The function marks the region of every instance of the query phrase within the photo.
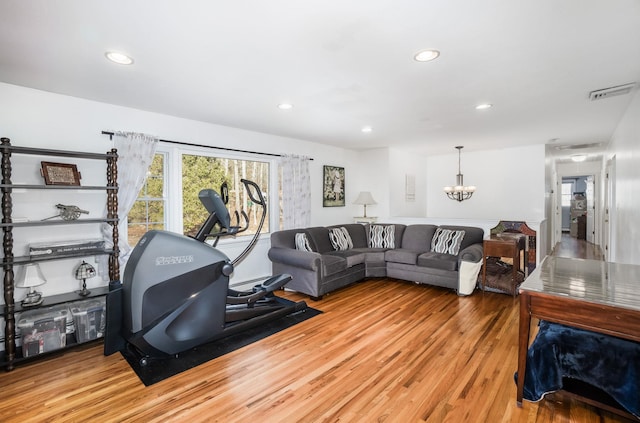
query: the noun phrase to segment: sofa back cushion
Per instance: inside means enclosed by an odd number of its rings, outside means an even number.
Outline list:
[[[484,231],[482,228],[465,226],[443,225],[440,228],[457,231],[464,231],[465,233],[460,245],[460,251],[471,245],[474,244],[483,242],[484,235]]]
[[[327,252],[334,251],[329,238],[329,229],[325,227],[312,227],[306,229],[305,232],[306,232],[311,246],[314,251],[322,254]]]
[[[289,230],[284,230],[280,231],[272,232],[270,238],[272,247],[291,248],[296,248],[295,239],[296,234],[305,231],[304,229],[293,229]]]
[[[431,250],[431,242],[437,226],[428,224],[416,224],[406,226],[402,238],[401,248],[416,251],[426,252]]]

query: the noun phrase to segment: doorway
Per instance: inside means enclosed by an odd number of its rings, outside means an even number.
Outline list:
[[[566,176],[562,177],[561,188],[561,229],[563,234],[568,234],[572,237],[581,240],[585,240],[593,243],[595,234],[594,221],[594,185],[595,179],[593,175],[580,175],[576,176]]]
[[[596,161],[583,168],[571,168],[572,166],[560,166],[557,173],[555,182],[557,190],[554,194],[556,215],[554,217],[554,238],[552,242],[554,247],[561,242],[563,235],[573,235],[574,239],[578,240],[578,229],[580,229],[580,242],[587,242],[598,245],[604,253],[603,238],[602,239],[603,223],[601,219],[604,207],[602,203],[604,191],[600,185],[600,178],[604,169],[600,169]],[[580,210],[573,210],[573,217],[571,206],[575,192],[584,200],[576,206],[580,207],[585,206]],[[580,219],[580,227],[577,219]],[[565,184],[564,189],[563,197],[563,184]]]

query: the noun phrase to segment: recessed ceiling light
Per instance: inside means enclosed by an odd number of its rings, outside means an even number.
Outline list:
[[[105,53],[106,58],[115,63],[123,65],[130,65],[134,62],[132,58],[122,53],[111,51],[109,51]]]
[[[293,105],[289,103],[280,103],[279,105],[278,103],[278,108],[282,110],[289,110],[293,108]]]
[[[585,161],[587,156],[582,154],[571,155],[571,160],[575,162],[580,162]]]
[[[487,103],[482,103],[484,104],[480,104],[475,107],[478,110],[482,110],[491,108],[494,105]]]
[[[437,50],[431,49],[426,49],[428,50],[423,50],[415,54],[414,57],[415,60],[421,62],[425,62],[433,60],[437,58],[440,54],[441,53]]]
[[[370,126],[366,126],[362,127],[361,131],[364,133],[368,133],[372,132],[372,127]]]

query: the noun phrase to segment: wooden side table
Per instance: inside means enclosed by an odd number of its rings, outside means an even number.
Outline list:
[[[517,293],[518,277],[518,273],[520,269],[521,253],[525,246],[524,237],[512,237],[498,238],[494,238],[483,240],[483,247],[484,251],[483,256],[483,265],[482,288],[484,292],[486,284],[487,257],[507,257],[513,259],[512,274],[512,286],[508,288],[514,299]]]

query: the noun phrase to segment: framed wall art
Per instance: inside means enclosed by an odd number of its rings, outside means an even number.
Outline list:
[[[41,161],[41,171],[46,185],[58,185],[79,186],[81,177],[75,164],[57,163]]]
[[[323,207],[341,207],[345,206],[345,171],[343,167],[329,166],[325,165],[323,168]]]

